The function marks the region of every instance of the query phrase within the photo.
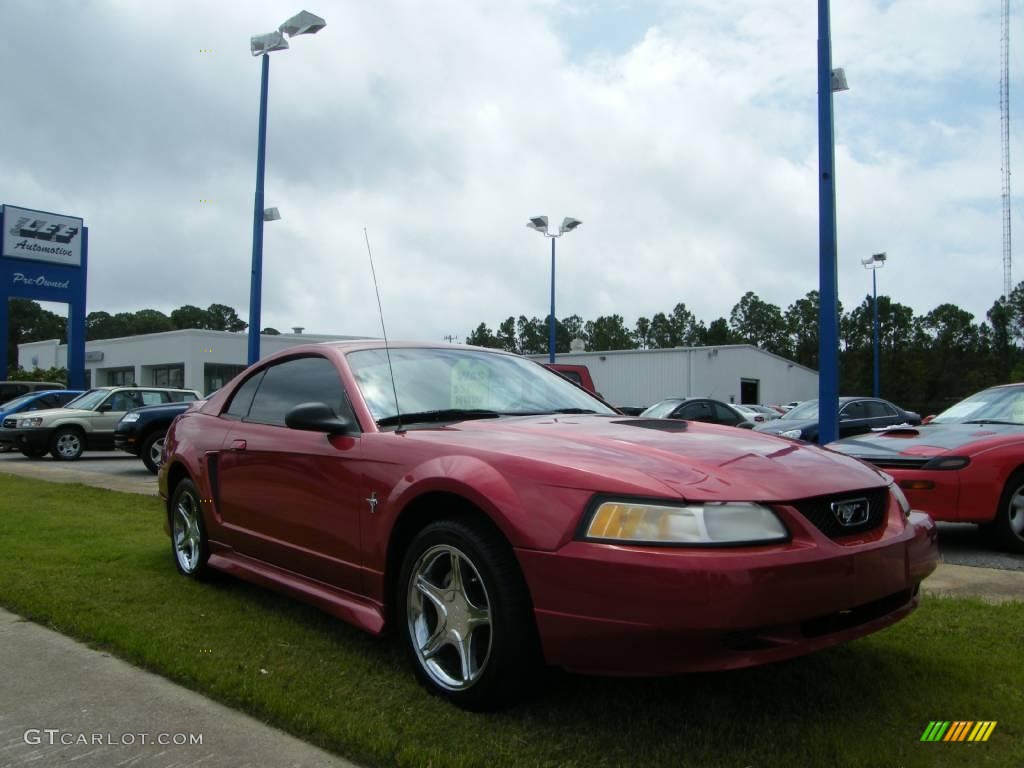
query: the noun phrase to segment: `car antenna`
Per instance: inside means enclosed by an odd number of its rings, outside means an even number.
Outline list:
[[[378,306],[389,370],[395,400],[397,425],[395,432],[400,433],[406,431],[402,428],[401,421],[401,417],[396,385],[391,361],[389,348],[384,321],[378,285],[375,272],[367,229],[364,226],[364,236],[366,243],[368,253]]]

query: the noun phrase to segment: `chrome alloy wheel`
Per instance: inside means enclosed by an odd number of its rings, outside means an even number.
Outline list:
[[[199,517],[201,513],[198,501],[191,491],[185,491],[179,498],[173,517],[173,537],[175,554],[182,571],[191,575],[198,567],[202,550]]]
[[[1013,534],[1018,538],[1024,541],[1024,484],[1015,489],[1009,500],[1009,507],[1007,511],[1009,527]]]
[[[65,432],[58,437],[56,443],[56,450],[62,457],[69,458],[76,458],[82,451],[81,438],[76,432]]]
[[[162,463],[163,447],[165,438],[161,437],[152,443],[149,449],[149,457],[152,464],[158,468],[160,467]]]
[[[472,687],[485,671],[490,657],[492,642],[490,600],[485,586],[475,566],[464,553],[449,544],[432,546],[420,556],[410,573],[407,597],[407,623],[416,656],[423,669],[436,684],[450,691],[461,691]]]

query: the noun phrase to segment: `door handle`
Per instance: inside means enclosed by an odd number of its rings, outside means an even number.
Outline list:
[[[230,446],[230,450],[235,451],[242,451],[246,450],[247,446],[246,440],[242,439],[233,439]]]

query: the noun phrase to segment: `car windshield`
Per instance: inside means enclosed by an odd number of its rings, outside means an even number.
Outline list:
[[[677,400],[664,400],[649,407],[640,414],[641,417],[650,418],[665,418],[683,401]]]
[[[818,418],[818,400],[808,400],[793,408],[781,416],[781,419],[803,420],[814,419]]]
[[[939,414],[930,423],[934,424],[945,423],[967,423],[981,421],[988,421],[1024,424],[1024,387],[1013,387],[1009,388],[992,388],[972,395]]]
[[[36,398],[40,394],[33,392],[16,397],[0,405],[0,411],[12,411]]]
[[[390,349],[390,367],[385,349],[350,351],[347,359],[363,397],[376,421],[393,422],[399,410],[403,422],[457,420],[462,415],[472,417],[550,413],[585,413],[614,414],[613,410],[568,381],[538,364],[515,356],[459,349],[419,348]],[[395,390],[400,407],[396,409]]]
[[[110,390],[102,389],[93,389],[84,393],[68,403],[63,407],[87,410],[92,410],[97,406],[110,394]]]

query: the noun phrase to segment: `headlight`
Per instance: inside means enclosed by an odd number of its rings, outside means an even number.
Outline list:
[[[896,483],[891,483],[889,489],[896,500],[905,518],[909,518],[911,510],[911,505],[900,487]]]
[[[585,538],[604,542],[699,545],[751,543],[762,543],[787,540],[789,533],[772,510],[758,504],[746,502],[713,502],[676,506],[652,503],[620,501],[607,501],[598,505],[591,516],[584,533]]]
[[[968,466],[971,460],[968,456],[940,456],[930,460],[920,468],[926,470],[959,470]]]
[[[140,417],[140,414],[131,412],[126,414],[121,418],[120,423],[133,423],[138,421]]]
[[[792,429],[781,432],[779,436],[786,438],[797,439],[801,438],[802,434],[802,430],[798,428],[799,429]]]
[[[38,427],[42,425],[43,419],[42,417],[29,417],[27,418],[22,418],[17,420],[17,427],[21,428]]]

